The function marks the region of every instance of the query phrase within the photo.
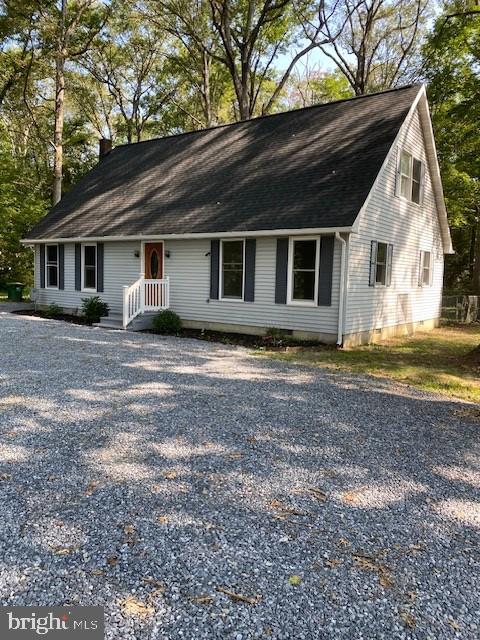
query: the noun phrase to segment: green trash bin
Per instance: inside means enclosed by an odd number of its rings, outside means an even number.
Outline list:
[[[25,286],[23,283],[17,282],[13,282],[11,283],[7,283],[6,287],[7,291],[8,300],[14,302],[21,302],[22,298],[23,290]]]

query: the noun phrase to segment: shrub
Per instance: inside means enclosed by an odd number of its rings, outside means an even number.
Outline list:
[[[182,326],[180,317],[174,312],[170,310],[162,310],[154,317],[152,326],[154,333],[165,334],[170,334],[177,335],[180,333]]]
[[[61,315],[62,311],[61,307],[59,306],[55,303],[51,303],[47,308],[42,311],[42,315],[46,316],[45,317],[53,319]]]
[[[107,316],[109,312],[109,308],[108,304],[102,301],[99,296],[93,296],[89,298],[83,298],[82,303],[81,310],[87,324],[91,325],[99,322],[101,317]]]
[[[277,347],[278,346],[282,346],[289,343],[291,341],[291,337],[283,329],[272,327],[267,329],[266,333],[263,339],[263,342],[269,345]]]

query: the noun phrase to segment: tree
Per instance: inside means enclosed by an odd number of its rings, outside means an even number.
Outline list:
[[[115,118],[113,112],[110,118],[110,124],[116,119],[115,129],[118,135],[129,143],[141,141],[154,121],[158,121],[161,117],[162,108],[171,100],[175,92],[177,83],[175,77],[167,72],[166,63],[166,50],[169,44],[162,41],[136,11],[132,10],[128,2],[118,6],[114,16],[95,43],[85,54],[82,61],[84,67],[98,83],[105,86],[115,105],[115,110],[119,117]]]
[[[387,89],[409,80],[414,76],[418,66],[415,62],[420,50],[422,33],[429,15],[429,0],[342,0],[323,5],[322,35],[328,39],[328,43],[320,45],[322,50],[334,63],[347,79],[356,95],[362,95],[369,92]]]
[[[480,134],[477,127],[480,117],[480,79],[478,72],[480,61],[480,17],[469,11],[473,3],[463,0],[456,0],[446,3],[444,15],[439,17],[424,49],[424,72],[429,84],[429,94],[449,217],[456,254],[449,259],[446,280],[447,286],[460,288],[480,294]]]
[[[299,70],[297,70],[293,73],[286,86],[286,97],[283,101],[288,108],[301,108],[316,104],[320,104],[348,98],[353,96],[353,92],[347,80],[339,71],[329,72],[322,71],[318,64],[310,66],[308,58]]]

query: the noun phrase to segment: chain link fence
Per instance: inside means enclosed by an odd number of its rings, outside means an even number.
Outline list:
[[[480,320],[480,296],[474,296],[464,295],[462,296],[444,296],[442,299],[442,318],[462,323],[469,324]]]

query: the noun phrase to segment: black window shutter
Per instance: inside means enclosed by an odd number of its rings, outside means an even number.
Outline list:
[[[372,241],[371,244],[370,262],[369,279],[369,286],[375,286],[376,278],[377,251],[378,245],[377,241]]]
[[[64,244],[59,244],[58,247],[58,286],[60,290],[64,290]]]
[[[327,236],[322,236],[320,242],[319,278],[318,289],[318,305],[325,306],[331,306],[333,270],[334,248],[334,236],[329,235]]]
[[[386,275],[386,286],[391,286],[392,275],[393,255],[393,246],[392,244],[388,244],[387,248],[387,252]]]
[[[210,283],[210,299],[219,299],[219,257],[220,241],[217,239],[211,239],[211,247],[210,254],[211,260]]]
[[[244,294],[244,300],[248,302],[253,302],[255,297],[255,273],[256,251],[256,239],[247,239],[245,242],[245,271]]]
[[[286,304],[287,300],[287,289],[288,267],[288,254],[289,238],[277,238],[276,259],[276,271],[275,294],[275,304]]]
[[[81,289],[81,244],[76,242],[75,247],[75,290],[80,291]]]
[[[104,243],[97,243],[97,292],[104,292]]]
[[[39,245],[40,259],[40,288],[45,288],[45,246],[46,245],[43,244]]]

